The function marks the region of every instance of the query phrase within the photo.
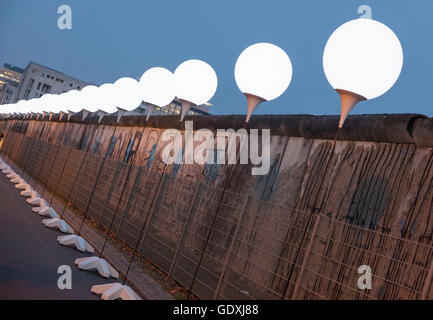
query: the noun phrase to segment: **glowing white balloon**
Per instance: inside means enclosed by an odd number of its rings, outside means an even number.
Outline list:
[[[56,114],[60,112],[59,103],[60,103],[60,99],[58,95],[54,94],[48,94],[45,101],[46,105],[46,109],[45,111]]]
[[[148,112],[146,121],[149,119],[151,113],[156,106],[163,107],[169,104],[173,101],[175,97],[174,84],[174,77],[172,72],[164,68],[159,67],[155,67],[146,71],[142,76],[139,82],[140,91],[142,100],[146,103]]]
[[[277,46],[269,43],[257,43],[250,46],[244,50],[236,61],[235,70],[235,79],[240,91],[246,95],[248,100],[248,108],[247,123],[254,110],[260,102],[273,100],[277,98],[286,91],[291,81],[293,69],[290,59],[286,52]]]
[[[35,108],[37,101],[37,100],[38,99],[34,98],[27,101],[27,103],[26,110],[27,108],[27,113],[33,113],[35,112]]]
[[[216,73],[212,67],[204,61],[198,60],[187,60],[177,67],[174,73],[174,85],[176,97],[180,99],[182,103],[182,110],[181,121],[190,108],[194,105],[200,105],[206,103],[212,98],[216,91],[218,82]]]
[[[8,114],[11,115],[15,112],[16,107],[16,103],[12,103],[14,104],[9,104],[7,111]]]
[[[72,112],[75,113],[79,112],[82,110],[82,106],[80,92],[77,90],[72,90],[67,92],[67,109]]]
[[[43,112],[49,112],[50,106],[50,98],[51,94],[47,94],[49,93],[45,94],[41,97],[39,98],[40,106]]]
[[[10,104],[3,104],[5,105],[0,105],[0,114],[4,114],[2,115],[10,113],[9,111],[10,107]]]
[[[115,107],[114,92],[114,85],[110,83],[108,83],[101,85],[98,89],[96,94],[96,98],[99,104],[99,109],[107,113],[113,113],[117,111],[117,108]]]
[[[19,113],[17,114],[23,113],[23,112],[25,105],[26,101],[25,100],[22,100],[18,101],[14,106],[14,108],[13,112],[15,113]]]
[[[66,92],[59,95],[59,102],[58,107],[60,111],[64,113],[68,113],[67,105],[68,101],[67,97],[67,92]]]
[[[339,127],[342,126],[349,112],[359,101],[375,98],[385,93],[392,87],[399,77],[403,64],[403,51],[399,39],[389,27],[377,21],[369,19],[355,19],[345,23],[335,30],[328,40],[323,54],[323,65],[325,74],[332,87],[339,92],[342,97],[342,112]]]
[[[80,95],[82,103],[82,107],[88,111],[91,112],[96,112],[98,109],[97,93],[98,89],[96,86],[92,85],[88,85],[81,90]]]
[[[142,102],[138,80],[137,82],[134,78],[125,77],[117,80],[114,84],[114,94],[115,106],[119,108],[127,111],[131,111],[137,108]]]
[[[24,100],[22,100],[22,103],[20,105],[20,113],[22,114],[26,114],[29,106],[28,101]]]

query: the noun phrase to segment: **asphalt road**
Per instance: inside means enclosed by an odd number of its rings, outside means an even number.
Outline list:
[[[57,243],[56,238],[61,232],[47,228],[41,223],[42,217],[31,211],[31,206],[26,203],[25,198],[20,196],[18,191],[0,170],[0,299],[99,299],[101,298],[91,293],[90,289],[92,285],[114,282],[114,279],[108,280],[101,277],[96,273],[81,271],[74,264],[75,258],[90,256],[74,249],[62,246]],[[61,275],[57,273],[58,267],[62,265],[69,265],[72,270],[72,289],[60,290],[57,285],[58,280]]]

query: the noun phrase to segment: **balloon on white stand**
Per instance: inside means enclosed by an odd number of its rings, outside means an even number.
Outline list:
[[[139,107],[142,102],[139,85],[138,81],[132,78],[126,77],[117,80],[114,84],[114,99],[115,105],[118,109],[118,122],[121,116],[126,112],[134,110]]]
[[[181,101],[182,105],[181,122],[192,106],[197,106],[206,103],[212,98],[216,91],[218,82],[216,73],[210,65],[203,61],[194,59],[192,60],[188,60],[180,64],[176,69],[174,73],[174,83],[175,95]]]
[[[326,43],[323,56],[323,66],[326,77],[333,88],[341,95],[341,114],[338,128],[342,127],[349,113],[358,102],[373,99],[384,94],[392,87],[399,77],[403,64],[403,51],[399,39],[389,27],[377,21],[370,19],[355,19],[345,23],[335,30]]]
[[[163,107],[171,103],[175,97],[174,82],[174,77],[172,72],[164,68],[160,67],[155,67],[148,70],[144,73],[140,79],[139,84],[140,91],[142,100],[146,103],[147,110],[147,114],[146,121],[148,120],[155,107]]]
[[[246,122],[248,122],[253,112],[260,103],[278,98],[282,94],[286,91],[291,81],[293,69],[290,59],[286,52],[277,46],[269,43],[256,43],[245,49],[240,55],[236,62],[235,69],[235,80],[241,92],[246,96],[248,107]]]

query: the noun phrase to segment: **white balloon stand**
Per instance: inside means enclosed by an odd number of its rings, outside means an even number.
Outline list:
[[[25,186],[20,193],[20,195],[25,196],[29,196],[33,190],[30,185],[31,184],[26,183]]]
[[[79,269],[84,270],[96,270],[102,277],[107,278],[111,278],[109,277],[116,278],[116,280],[119,276],[119,274],[105,259],[94,256],[91,257],[79,258],[75,260],[75,264],[77,265]]]
[[[11,173],[5,176],[9,179],[10,179],[11,182],[14,183],[15,180],[20,178],[20,176],[14,172],[12,173]],[[12,181],[13,179],[14,181]]]
[[[182,105],[181,108],[181,114],[180,121],[183,121],[185,116],[186,116],[189,111],[194,105],[192,102],[186,100],[182,100],[182,99],[180,100]]]
[[[1,171],[8,169],[10,169],[10,167],[2,160],[0,164],[0,170],[3,170]]]
[[[14,171],[9,167],[7,168],[2,170],[3,173],[7,175],[13,173]]]
[[[32,206],[40,206],[40,208],[40,209],[35,211],[31,210],[34,212],[37,212],[43,207],[47,205],[45,201],[34,191],[33,192],[31,196],[33,196],[25,201]],[[32,209],[35,209],[39,208],[39,207],[35,208]]]
[[[16,176],[15,178],[10,179],[10,182],[16,184],[20,184],[24,182],[25,182],[24,179],[23,180],[20,176]]]
[[[20,192],[20,195],[25,197],[29,197],[34,198],[32,197],[40,196],[36,193],[37,192],[33,190],[30,185],[27,185],[26,189]]]
[[[19,190],[28,190],[28,188],[30,188],[29,184],[25,181],[24,180],[20,183],[18,183],[15,185],[15,189],[16,188]]]
[[[49,219],[43,219],[42,222],[45,226],[52,229],[56,229],[64,233],[74,234],[74,230],[67,224],[67,222],[62,219],[58,218],[51,218]]]
[[[122,285],[121,283],[112,283],[110,284],[96,285],[92,286],[91,291],[93,293],[100,295],[103,300],[115,300],[119,299],[124,300],[142,300],[130,287],[126,285]]]
[[[85,239],[80,236],[74,234],[72,235],[57,236],[57,241],[62,245],[66,246],[75,247],[78,251],[85,252],[93,253],[94,249]]]
[[[37,213],[42,216],[47,216],[51,218],[59,218],[59,216],[55,210],[52,207],[46,206]]]
[[[151,104],[146,104],[146,109],[147,107],[146,114],[146,121],[148,121],[151,115],[155,109],[155,106]]]
[[[39,212],[46,209],[47,208],[49,208],[47,203],[45,202],[46,201],[40,198],[36,198],[35,200],[39,202],[36,202],[40,204],[39,205],[41,206],[32,208],[32,211],[36,213],[40,213]]]

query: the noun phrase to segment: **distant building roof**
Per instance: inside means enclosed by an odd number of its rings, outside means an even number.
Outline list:
[[[31,64],[39,66],[55,72],[59,74],[65,75],[66,76],[77,81],[88,84],[92,84],[92,83],[78,79],[72,76],[66,74],[62,72],[47,66],[37,63],[33,61],[29,61],[29,65],[31,65]]]
[[[6,64],[5,62],[4,67],[12,71],[20,73],[24,73],[24,69],[18,67],[7,63]]]
[[[30,60],[29,65],[32,64],[34,64],[45,68],[51,70],[60,74],[64,74],[64,73],[59,71],[47,66],[43,65],[40,64],[33,61],[31,61]]]

